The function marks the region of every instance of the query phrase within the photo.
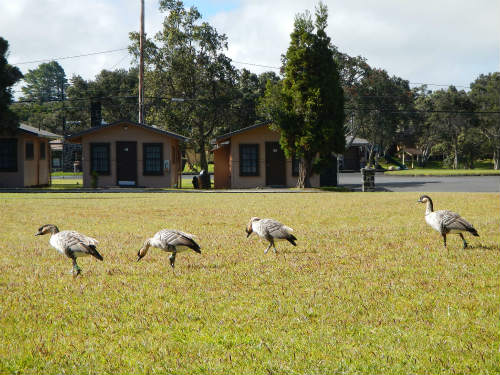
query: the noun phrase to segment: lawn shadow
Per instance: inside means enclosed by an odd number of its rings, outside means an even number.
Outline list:
[[[499,251],[500,253],[500,245],[496,244],[490,245],[483,244],[481,243],[478,245],[470,245],[469,243],[466,250],[470,249],[471,250],[476,249],[480,250],[480,249],[484,250],[495,251]]]

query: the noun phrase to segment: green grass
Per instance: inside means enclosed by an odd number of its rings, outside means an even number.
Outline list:
[[[447,250],[443,249],[441,237],[424,223],[424,205],[416,205],[417,193],[229,194],[0,194],[2,221],[0,231],[0,373],[32,374],[39,373],[104,374],[108,373],[243,374],[331,374],[335,373],[444,374],[460,373],[491,374],[500,372],[499,338],[500,244],[498,194],[434,193],[435,207],[456,210],[475,225],[481,237],[466,236],[472,247],[463,251],[459,236],[450,236]],[[72,263],[49,246],[48,236],[34,237],[37,228],[49,222],[96,237],[105,262],[90,258],[81,259],[82,276],[74,280],[69,273]],[[168,265],[168,255],[153,248],[141,262],[136,262],[136,252],[146,238],[165,226],[197,234],[203,254],[190,252],[178,254],[175,276]],[[266,244],[253,236],[247,240],[244,229],[250,216],[278,218],[295,229],[298,247],[279,242],[277,254],[263,254]]]
[[[77,173],[71,172],[65,172],[60,171],[56,172],[51,172],[51,176],[74,176],[76,175],[81,176],[84,174],[81,172],[75,172]]]
[[[393,171],[386,171],[383,173],[387,175],[414,176],[469,176],[492,175],[500,175],[500,170],[486,169],[427,169],[423,168],[421,169],[413,169]]]
[[[466,176],[489,175],[500,175],[500,170],[493,170],[493,163],[491,159],[487,159],[485,160],[480,160],[475,162],[474,169],[465,169],[461,167],[458,169],[443,168],[443,161],[431,161],[427,162],[425,167],[420,167],[414,162],[414,169],[386,171],[385,174],[390,175],[415,176]],[[392,165],[380,162],[383,168],[387,169]],[[411,161],[406,164],[410,167]]]

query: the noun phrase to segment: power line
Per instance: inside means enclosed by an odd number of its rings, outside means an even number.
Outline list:
[[[119,49],[109,50],[105,51],[95,52],[85,54],[70,56],[60,57],[54,58],[44,59],[29,61],[13,63],[10,64],[12,65],[20,65],[36,63],[55,61],[62,60],[77,58],[90,56],[102,54],[111,53],[126,50],[129,48],[121,48]]]
[[[252,63],[243,62],[232,60],[230,60],[234,63],[238,64],[254,66],[261,67],[269,68],[274,69],[280,70],[282,69],[278,67],[265,65]]]

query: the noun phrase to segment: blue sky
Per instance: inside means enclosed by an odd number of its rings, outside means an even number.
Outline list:
[[[234,0],[199,0],[195,1],[186,1],[183,3],[187,6],[193,6],[197,7],[201,14],[205,17],[211,17],[219,13],[224,12],[228,12],[237,9],[241,6],[241,2]]]

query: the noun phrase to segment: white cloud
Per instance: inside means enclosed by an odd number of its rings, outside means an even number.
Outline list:
[[[467,85],[480,74],[499,70],[500,31],[497,19],[500,8],[498,0],[483,0],[476,2],[465,0],[424,0],[418,1],[390,0],[326,0],[330,14],[328,32],[334,44],[347,53],[366,57],[371,66],[379,67],[413,82],[422,82]],[[0,35],[10,42],[10,63],[81,54],[127,47],[129,43],[128,32],[139,29],[139,0],[134,0],[0,0]],[[214,12],[215,3],[211,4],[209,21],[222,33],[226,33],[229,40],[228,54],[233,60],[275,66],[280,66],[280,55],[286,52],[295,15],[307,9],[314,11],[317,0],[241,0],[238,7],[228,11]],[[60,61],[68,77],[78,74],[89,80],[103,69],[128,68],[130,60],[126,51]],[[146,31],[150,36],[160,29],[164,14],[159,13],[157,0],[146,0]],[[35,68],[38,64],[18,65],[24,71]],[[257,73],[268,69],[245,66]],[[227,1],[220,7],[228,9]]]

